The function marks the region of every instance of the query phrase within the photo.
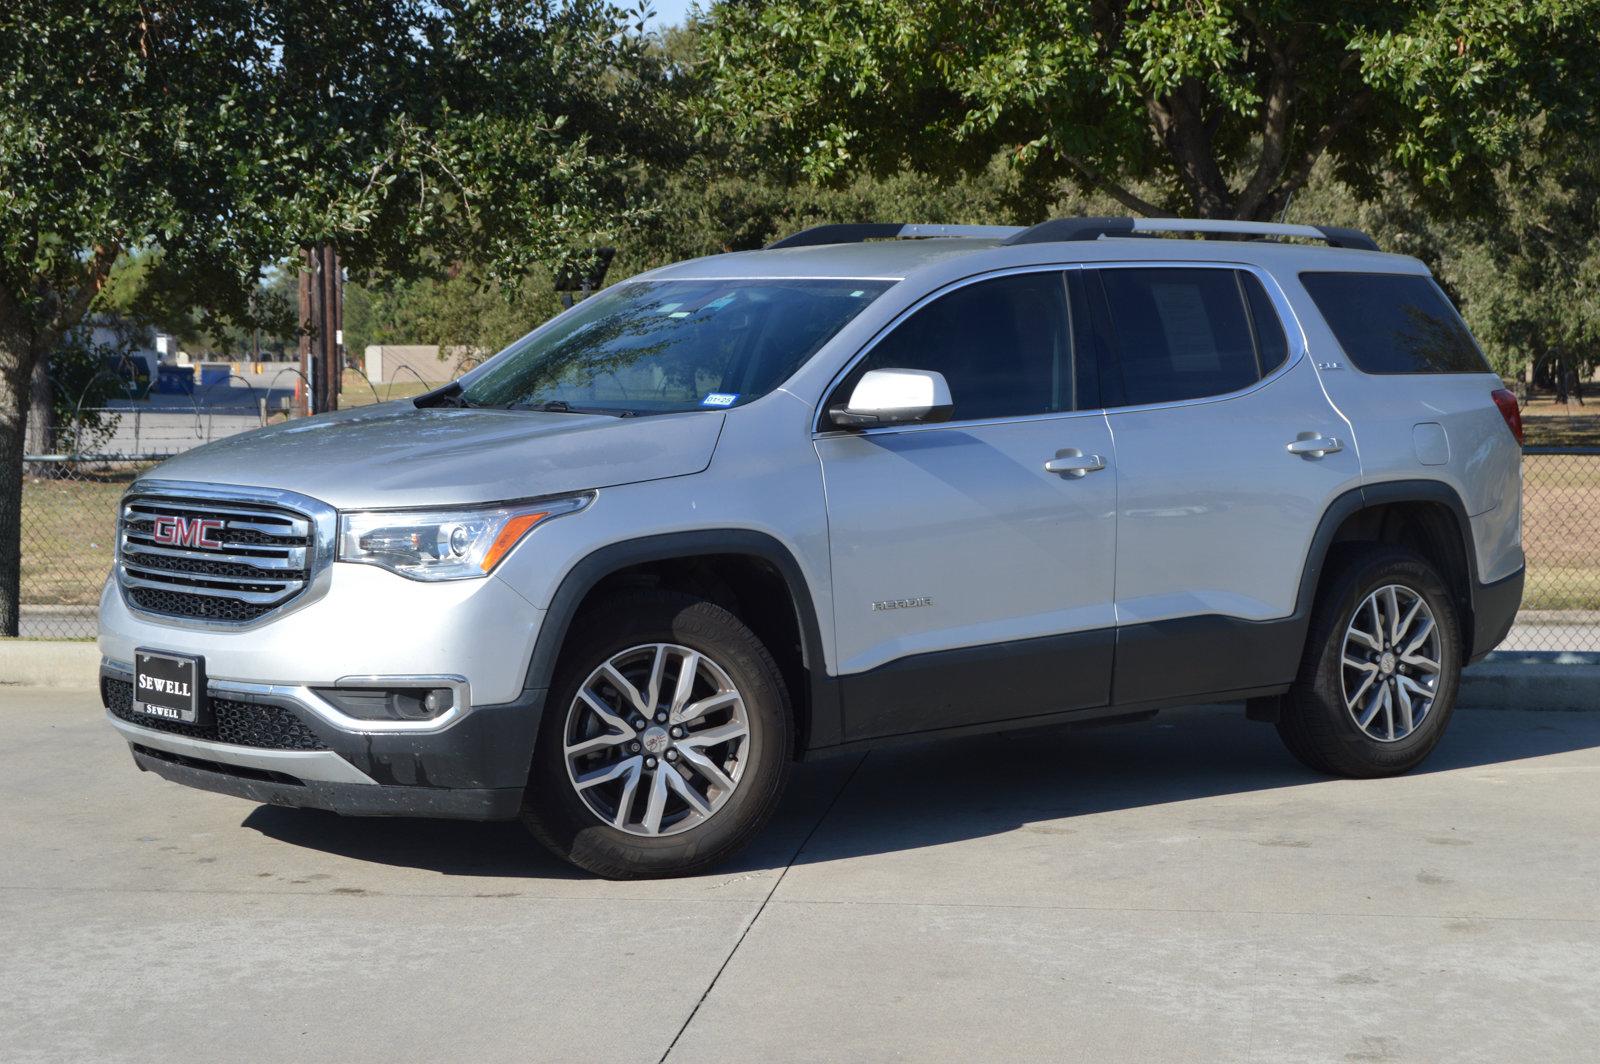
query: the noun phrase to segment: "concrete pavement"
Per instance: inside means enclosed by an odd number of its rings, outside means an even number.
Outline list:
[[[184,790],[136,770],[89,693],[0,687],[0,988],[0,1061],[710,1061],[1588,1061],[1600,1039],[1600,714],[1462,711],[1425,769],[1394,781],[1323,780],[1290,761],[1270,728],[1215,708],[1177,711],[1143,724],[1016,734],[903,747],[801,766],[778,821],[739,863],[712,876],[638,884],[596,882],[541,854],[511,825],[348,820]]]

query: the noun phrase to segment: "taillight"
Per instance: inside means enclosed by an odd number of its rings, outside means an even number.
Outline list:
[[[1490,394],[1505,422],[1519,445],[1524,442],[1524,432],[1518,403],[1513,393],[1506,389],[1496,389]]]

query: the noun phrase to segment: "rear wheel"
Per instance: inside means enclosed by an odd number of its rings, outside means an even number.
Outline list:
[[[754,836],[770,815],[786,782],[793,734],[792,714],[777,666],[757,637],[730,612],[710,602],[674,592],[640,591],[614,598],[583,614],[566,643],[542,724],[525,803],[524,822],[547,847],[581,867],[612,879],[688,874],[727,859]]]
[[[1299,676],[1284,702],[1277,729],[1291,752],[1305,764],[1321,771],[1352,777],[1375,777],[1402,773],[1418,765],[1438,743],[1453,708],[1463,658],[1455,603],[1435,569],[1415,552],[1389,546],[1346,548],[1334,561],[1316,605]]]

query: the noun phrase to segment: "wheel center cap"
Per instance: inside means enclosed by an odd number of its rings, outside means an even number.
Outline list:
[[[670,746],[670,736],[665,728],[658,726],[652,726],[644,732],[641,740],[644,750],[652,755],[659,755]]]
[[[1385,651],[1379,659],[1379,669],[1384,676],[1388,676],[1394,673],[1397,665],[1397,660],[1395,654],[1391,651]]]

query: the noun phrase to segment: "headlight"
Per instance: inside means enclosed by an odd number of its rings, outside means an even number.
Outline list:
[[[548,519],[584,508],[590,499],[586,496],[533,502],[437,511],[372,511],[343,513],[340,518],[339,560],[377,565],[414,580],[437,581],[482,577],[489,573],[530,530]]]

